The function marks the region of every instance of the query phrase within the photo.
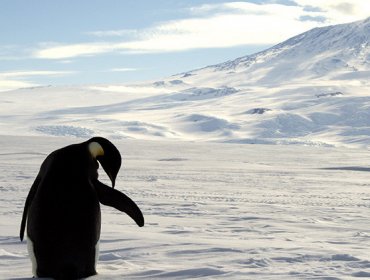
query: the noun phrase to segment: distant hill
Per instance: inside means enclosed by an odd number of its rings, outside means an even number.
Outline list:
[[[246,143],[370,146],[370,18],[362,21],[313,29],[285,41],[264,51],[237,59],[176,75],[162,80],[132,85],[96,85],[69,87],[53,87],[22,89],[16,91],[0,93],[0,126],[2,134],[25,135],[47,134],[86,137],[97,134],[119,138],[152,139],[170,139]]]

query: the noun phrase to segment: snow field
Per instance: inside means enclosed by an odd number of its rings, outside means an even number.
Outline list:
[[[123,155],[123,166],[118,176],[116,188],[126,193],[137,203],[144,213],[146,225],[139,229],[126,215],[102,205],[102,229],[98,267],[99,274],[91,279],[280,279],[345,279],[370,276],[370,257],[368,250],[370,243],[370,195],[369,186],[370,156],[367,150],[319,147],[223,144],[170,141],[113,140]],[[70,143],[83,141],[75,138],[35,137],[16,137],[2,136],[0,140],[0,190],[1,194],[0,279],[31,279],[31,263],[27,256],[26,243],[19,241],[18,233],[25,198],[42,161],[49,152]],[[108,183],[107,178],[101,173],[101,180]]]
[[[5,135],[34,136],[40,135],[51,136],[70,136],[86,138],[96,135],[101,135],[111,139],[180,140],[250,143],[322,145],[330,146],[369,147],[369,129],[370,121],[369,108],[370,104],[369,85],[354,86],[342,81],[330,82],[325,80],[280,85],[276,87],[260,86],[241,86],[231,87],[219,86],[211,88],[191,86],[188,80],[188,88],[184,89],[184,85],[165,85],[146,84],[129,87],[105,87],[47,88],[27,89],[10,92],[0,92],[0,129]]]

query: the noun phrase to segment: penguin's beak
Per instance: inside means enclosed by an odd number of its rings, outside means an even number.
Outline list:
[[[96,160],[98,160],[100,164],[110,179],[112,183],[112,187],[114,188],[117,175],[121,165],[121,156],[117,148],[108,140],[104,138],[100,137],[94,137],[88,141],[90,146],[90,147],[95,145],[92,143],[98,143],[101,149],[101,151],[95,155]]]
[[[120,167],[121,161],[119,161],[119,165],[117,165],[117,159],[111,158],[107,158],[106,154],[105,156],[98,156],[97,159],[100,163],[106,173],[110,179],[112,183],[112,186],[114,189],[115,185],[115,181]]]

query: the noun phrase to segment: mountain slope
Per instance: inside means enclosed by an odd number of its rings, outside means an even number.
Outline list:
[[[231,80],[235,80],[235,75],[242,76],[247,79],[249,83],[268,84],[275,84],[284,83],[290,80],[308,80],[320,78],[333,79],[342,79],[341,75],[351,73],[353,78],[364,78],[369,77],[370,65],[370,16],[368,19],[348,24],[343,24],[320,28],[316,28],[289,39],[266,50],[253,55],[241,57],[227,62],[207,67],[203,69],[185,73],[185,77],[200,74],[203,72],[220,72],[222,75],[231,76]]]
[[[2,134],[17,135],[33,135],[44,134],[60,136],[69,135],[80,137],[89,137],[97,134],[118,138],[151,139],[178,139],[222,142],[288,144],[369,146],[370,142],[370,18],[359,22],[314,29],[290,39],[262,52],[223,63],[176,75],[162,80],[131,85],[95,85],[75,87],[55,87],[33,88],[0,93],[0,127]]]

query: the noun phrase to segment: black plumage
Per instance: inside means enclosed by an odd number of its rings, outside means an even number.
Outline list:
[[[100,203],[113,207],[128,214],[140,226],[144,226],[144,218],[138,206],[128,197],[122,193],[101,183],[98,179],[98,160],[114,185],[116,177],[121,165],[121,156],[116,147],[107,139],[100,137],[95,137],[85,142],[68,146],[52,152],[44,161],[27,197],[22,218],[20,237],[22,241],[27,221],[27,233],[31,249],[35,259],[34,276],[43,277],[51,277],[57,279],[76,279],[90,276],[96,274],[96,247],[100,237],[101,224]]]

